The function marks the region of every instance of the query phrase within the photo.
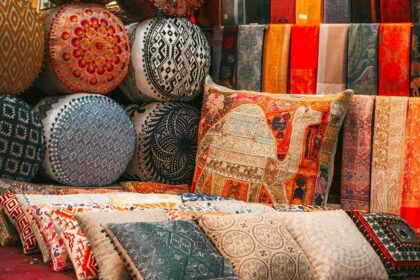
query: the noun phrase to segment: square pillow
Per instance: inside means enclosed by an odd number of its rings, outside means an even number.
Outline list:
[[[245,280],[262,279],[314,279],[314,273],[308,260],[302,250],[290,234],[283,223],[281,217],[271,213],[254,213],[248,214],[222,216],[209,216],[205,215],[198,219],[199,225],[218,250],[234,269],[240,278]]]
[[[410,276],[415,276],[420,277],[420,239],[412,227],[404,220],[396,215],[381,213],[365,213],[357,211],[349,212],[351,217],[360,231],[366,238],[380,257],[390,277],[393,278],[404,279]]]
[[[238,279],[231,267],[216,250],[200,229],[193,221],[187,220],[179,220],[174,222],[150,223],[108,224],[103,226],[116,248],[126,263],[134,279],[144,280],[161,279]]]
[[[125,182],[120,183],[122,187],[125,191],[131,192],[142,193],[153,193],[170,194],[177,195],[191,191],[190,190],[190,186],[185,184],[186,185],[173,185],[154,182],[146,182],[130,181]]]
[[[333,279],[388,279],[388,275],[379,257],[369,243],[359,231],[348,215],[342,210],[334,211],[323,211],[304,213],[293,213],[277,212],[277,216],[281,217],[288,230],[307,256],[315,273],[315,278],[324,280]]]
[[[153,222],[163,222],[168,220],[164,209],[148,209],[144,210],[123,211],[97,212],[88,212],[75,214],[74,216],[77,220],[79,225],[90,243],[92,250],[92,252],[98,266],[100,279],[107,280],[113,280],[117,279],[124,280],[130,280],[131,278],[130,274],[121,258],[118,254],[110,240],[106,235],[100,224],[113,223]]]
[[[249,202],[308,204],[322,205],[326,202],[333,175],[333,166],[338,135],[346,113],[353,91],[348,91],[326,96],[316,96],[273,94],[231,90],[215,85],[208,77],[204,92],[204,102],[200,124],[196,162],[196,168],[192,186],[194,192],[232,197]]]

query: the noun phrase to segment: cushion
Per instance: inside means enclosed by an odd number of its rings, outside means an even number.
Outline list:
[[[124,190],[129,192],[146,193],[152,193],[175,194],[180,194],[184,193],[189,192],[190,188],[190,186],[185,184],[183,185],[172,185],[153,182],[146,182],[131,181],[127,182],[121,182],[121,185]]]
[[[338,133],[343,122],[353,91],[348,91],[326,96],[312,96],[272,94],[230,90],[216,85],[208,78],[205,88],[203,109],[199,132],[195,174],[191,190],[202,193],[234,197],[249,202],[308,204],[325,204],[333,175],[333,169]]]
[[[342,210],[335,211],[322,211],[307,213],[286,213],[276,212],[286,226],[288,230],[307,256],[315,273],[315,278],[320,279],[388,279],[388,275],[380,259],[368,242],[359,231],[347,214]]]
[[[273,207],[276,211],[283,212],[305,212],[305,211],[302,205],[298,205],[284,204],[274,204]]]
[[[43,185],[30,183],[21,181],[17,181],[9,179],[3,178],[4,179],[0,179],[0,195],[3,194],[7,193],[24,194],[56,194],[58,190],[56,186],[52,185]]]
[[[127,74],[130,55],[128,36],[123,24],[117,17],[98,4],[88,3],[69,3],[60,7],[47,11],[44,20],[44,27],[48,34],[46,49],[47,59],[46,67],[37,82],[37,86],[45,92],[50,94],[91,93],[105,94],[111,91],[121,83]]]
[[[192,25],[186,18],[152,18],[144,21],[136,26],[132,25],[128,29],[132,46],[131,64],[128,75],[121,88],[125,95],[134,103],[145,101],[185,101],[192,100],[201,93],[205,78],[210,69],[210,48],[205,36],[197,25]]]
[[[134,123],[137,135],[137,145],[135,154],[126,171],[127,178],[143,181],[151,181],[172,184],[190,184],[194,171],[194,165],[199,117],[199,111],[193,107],[189,105],[181,103],[159,103],[155,102],[143,106],[135,105],[128,107],[127,111]]]
[[[92,248],[92,252],[98,266],[100,278],[104,280],[112,280],[116,279],[127,280],[131,279],[130,274],[122,260],[118,254],[110,240],[106,235],[100,225],[102,223],[122,223],[145,222],[163,222],[168,220],[163,209],[148,209],[146,210],[123,211],[99,212],[89,212],[79,213],[74,216],[77,220],[82,230],[89,241]]]
[[[381,213],[365,213],[354,211],[349,214],[356,225],[375,250],[380,257],[391,279],[404,279],[410,276],[420,276],[420,239],[406,221],[396,215]]]
[[[198,10],[204,1],[202,0],[179,0],[175,1],[169,0],[117,0],[118,4],[126,11],[132,15],[137,21],[140,21],[152,17],[158,13],[163,13],[164,15],[178,17],[187,17],[193,15],[194,12]]]
[[[22,181],[28,181],[34,178],[41,166],[42,157],[44,146],[42,136],[42,125],[38,115],[34,113],[30,106],[25,102],[13,97],[5,96],[0,96],[0,152],[0,177],[14,179]]]
[[[276,211],[271,206],[257,203],[246,203],[239,201],[212,201],[214,202],[209,202],[214,208],[217,211],[227,212],[235,214],[252,213],[257,213],[270,212],[275,213]]]
[[[17,244],[19,241],[19,236],[12,224],[11,225],[3,211],[3,209],[0,205],[0,247],[9,246]]]
[[[207,239],[201,230],[193,221],[183,220],[172,222],[152,223],[108,224],[103,226],[126,263],[134,279],[201,279],[239,279],[233,278],[234,273],[231,267],[222,257]]]
[[[38,13],[30,6],[29,1],[2,0],[0,4],[0,40],[2,43],[0,46],[0,93],[5,94],[18,94],[30,87],[41,70],[43,62],[44,48],[44,30],[42,25],[42,21]]]
[[[219,196],[209,195],[197,193],[185,193],[180,195],[183,202],[205,201],[217,201],[232,200],[232,198],[227,197],[223,197]]]
[[[135,146],[135,131],[132,123],[122,107],[114,101],[104,96],[84,94],[76,94],[63,97],[53,97],[45,98],[36,105],[35,110],[40,113],[44,129],[44,136],[47,146],[42,167],[43,173],[48,177],[62,184],[74,186],[102,186],[110,184],[117,180],[123,173],[131,159]]]
[[[274,214],[264,214],[259,213],[255,214],[232,215],[226,216],[210,216],[204,215],[198,221],[200,226],[222,255],[231,265],[241,279],[315,279],[311,266],[307,258],[299,246],[282,223],[281,217]]]
[[[168,209],[167,212],[168,219],[169,221],[182,220],[190,219],[195,220],[205,215],[209,215],[211,216],[213,215],[218,216],[227,215],[231,215],[233,214],[228,212],[214,211],[206,211],[188,210],[172,209]]]

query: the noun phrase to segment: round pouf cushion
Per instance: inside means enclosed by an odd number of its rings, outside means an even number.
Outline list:
[[[199,118],[199,111],[193,107],[189,105],[181,103],[163,103],[155,102],[144,106],[134,105],[128,107],[127,110],[135,126],[137,135],[137,146],[135,154],[127,170],[126,174],[128,178],[144,181],[151,181],[172,184],[187,184],[191,182],[194,170]]]
[[[124,26],[120,19],[100,5],[91,3],[69,3],[48,12],[44,22],[45,27],[48,32],[47,51],[48,60],[45,70],[37,81],[37,85],[45,92],[51,94],[67,94],[80,92],[106,94],[118,86],[124,79],[127,74],[130,54],[128,36]]]
[[[132,25],[128,28],[132,45],[131,63],[129,73],[121,88],[122,90],[132,102],[152,101],[187,101],[193,99],[202,92],[205,77],[208,73],[210,65],[210,51],[208,43],[203,33],[198,26],[191,24],[186,18],[156,18],[144,21],[136,26]]]
[[[63,97],[51,97],[44,99],[36,105],[35,110],[39,112],[44,126],[44,135],[46,147],[42,169],[43,173],[50,178],[62,184],[77,186],[98,186],[111,184],[119,178],[126,168],[131,159],[134,152],[136,140],[134,126],[124,108],[111,99],[101,95],[85,94],[76,94]]]
[[[44,31],[41,19],[36,11],[30,6],[29,1],[21,0],[0,0],[0,7],[0,93],[14,95],[18,94],[29,88],[36,78],[41,70],[43,62],[44,48]]]
[[[42,134],[43,136],[43,130],[41,122],[38,116],[27,103],[16,98],[8,96],[0,96],[0,177],[23,181],[29,181],[35,177],[41,166],[44,148]]]

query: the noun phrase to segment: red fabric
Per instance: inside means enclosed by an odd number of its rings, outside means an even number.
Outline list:
[[[410,0],[380,0],[381,22],[386,23],[411,22],[411,9]]]
[[[318,57],[319,33],[319,25],[292,25],[291,40],[290,85],[290,93],[299,94],[316,94],[317,75]]]
[[[295,8],[295,0],[272,0],[271,3],[271,23],[295,23],[296,21]]]
[[[386,96],[410,96],[410,50],[411,28],[411,24],[381,24],[379,31],[379,95]]]

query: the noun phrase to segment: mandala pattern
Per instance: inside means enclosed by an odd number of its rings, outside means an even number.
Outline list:
[[[41,19],[35,10],[31,8],[28,1],[2,0],[0,4],[0,43],[0,81],[0,92],[3,94],[18,94],[30,87],[41,70],[43,62],[44,46],[44,31]]]
[[[117,180],[125,170],[133,154],[135,147],[135,131],[132,123],[122,107],[110,99],[101,95],[75,94],[58,99],[54,99],[55,104],[47,98],[43,100],[36,106],[35,110],[40,112],[44,117],[42,121],[45,129],[44,136],[47,147],[43,164],[43,171],[48,177],[66,185],[85,186],[108,185]]]
[[[34,113],[29,105],[18,99],[6,96],[0,96],[0,177],[26,181],[33,179],[41,167],[42,155],[44,147],[42,136],[42,125],[37,114]]]
[[[180,103],[151,103],[144,106],[134,105],[126,108],[135,125],[137,133],[137,149],[135,155],[126,172],[127,176],[142,181],[147,181],[160,182],[170,184],[187,184],[191,182],[194,170],[194,161],[196,148],[199,118],[199,111],[189,105]]]

